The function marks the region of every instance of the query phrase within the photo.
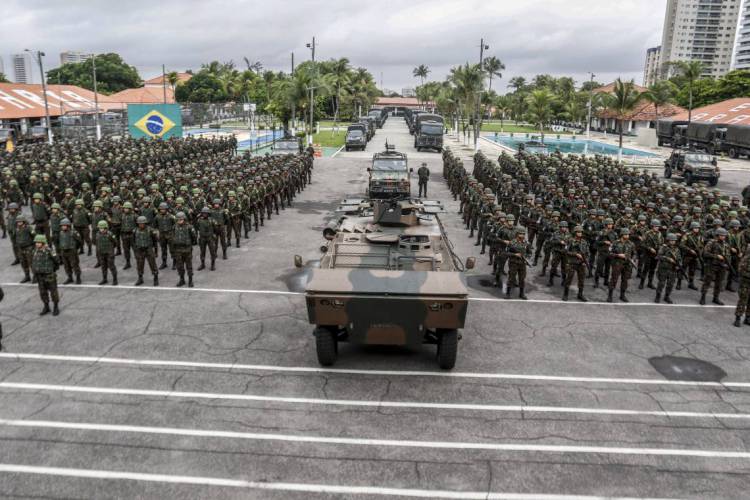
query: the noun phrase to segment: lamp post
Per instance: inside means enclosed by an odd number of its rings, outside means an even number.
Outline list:
[[[482,76],[481,83],[481,87],[476,102],[474,125],[474,148],[475,152],[479,151],[478,135],[481,127],[479,119],[480,115],[481,99],[481,95],[483,91],[484,79]],[[479,66],[480,72],[484,72],[483,63],[483,59],[484,51],[489,49],[489,45],[485,43],[483,37],[480,41],[480,55]]]
[[[590,140],[590,130],[592,115],[593,88],[593,84],[595,75],[592,73],[590,73],[590,83],[591,81],[589,93],[587,126],[586,129],[587,141]]]
[[[48,142],[51,146],[53,143],[53,137],[51,128],[51,124],[48,101],[46,82],[42,59],[45,53],[41,51],[32,51],[28,49],[24,49],[27,52],[35,54],[39,67],[42,85],[45,110],[45,119],[47,131]]]
[[[313,37],[311,43],[306,44],[307,47],[311,49],[312,58],[313,74],[311,79],[310,92],[310,105],[309,109],[310,119],[310,125],[309,123],[310,130],[308,138],[308,145],[312,145],[313,137],[313,130],[314,100],[315,66],[315,54],[316,46],[315,37]]]
[[[97,83],[97,79],[96,66],[95,62],[96,54],[91,53],[92,62],[93,84],[94,97],[95,105],[95,115],[96,137],[97,141],[101,139],[101,128],[99,116],[98,98]]]

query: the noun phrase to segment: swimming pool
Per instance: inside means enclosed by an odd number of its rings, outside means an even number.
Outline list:
[[[618,155],[618,146],[596,141],[569,137],[545,136],[544,142],[550,152],[559,151],[563,153],[587,154]],[[519,144],[534,140],[539,142],[540,138],[539,135],[525,134],[517,134],[513,136],[496,134],[482,136],[488,139],[499,144],[518,150]],[[623,148],[623,156],[652,157],[656,157],[659,155],[640,150],[628,148]]]

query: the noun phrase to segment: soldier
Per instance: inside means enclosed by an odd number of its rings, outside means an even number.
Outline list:
[[[0,350],[1,352],[3,347],[2,344],[2,336],[3,338],[2,331],[2,324],[0,324]],[[0,301],[1,303],[4,297],[4,293],[2,288],[0,288]]]
[[[738,269],[739,279],[738,300],[735,311],[735,316],[734,327],[740,327],[742,316],[745,315],[744,324],[750,326],[750,315],[747,314],[750,307],[750,245],[747,245],[743,254],[740,260]]]
[[[562,300],[567,302],[570,288],[574,275],[577,275],[578,294],[577,299],[582,302],[588,302],[583,294],[584,284],[588,266],[588,260],[589,256],[588,243],[583,236],[584,229],[580,225],[574,227],[574,237],[568,241],[566,248],[566,258],[567,264],[566,275],[566,279],[564,283],[564,292]]]
[[[59,236],[61,228],[60,227],[61,220],[64,218],[64,214],[61,211],[61,207],[57,202],[51,204],[51,212],[49,218],[49,229],[51,236],[50,244],[56,251],[58,250]]]
[[[138,277],[135,287],[144,284],[143,277],[146,259],[153,277],[153,286],[158,286],[159,284],[154,248],[154,243],[158,238],[158,232],[149,225],[146,216],[139,216],[136,221],[137,226],[132,233],[132,239]]]
[[[120,196],[113,196],[111,199],[112,203],[109,209],[110,223],[111,231],[116,240],[116,251],[115,255],[118,256],[122,254],[121,243],[122,223],[123,209]]]
[[[29,225],[25,216],[19,215],[16,219],[15,239],[18,250],[18,254],[24,275],[24,279],[19,283],[26,283],[32,280],[30,275],[34,248],[34,240],[35,234]]]
[[[80,235],[71,228],[71,221],[65,217],[60,223],[61,230],[59,235],[58,246],[59,254],[68,279],[62,284],[67,285],[73,283],[73,275],[75,275],[75,284],[81,284],[81,272],[78,251],[80,244]]]
[[[418,176],[418,181],[419,193],[418,197],[427,197],[427,185],[429,180],[430,172],[429,168],[427,167],[427,163],[423,162],[417,172]]]
[[[690,228],[689,232],[682,236],[680,243],[680,247],[682,254],[682,260],[687,271],[688,284],[688,288],[694,290],[698,290],[694,283],[694,279],[698,263],[701,262],[704,244],[703,237],[701,234],[701,227],[699,222],[695,221],[690,223]]]
[[[49,217],[50,215],[48,206],[44,203],[42,194],[37,192],[33,194],[33,198],[31,206],[31,212],[35,228],[35,233],[40,234],[44,234],[48,238],[50,237],[49,230]]]
[[[193,287],[192,248],[196,241],[196,237],[194,229],[190,225],[186,224],[186,215],[182,212],[178,212],[176,216],[177,222],[174,232],[173,247],[177,263],[177,269],[180,279],[176,286],[181,288],[185,283],[185,270],[187,267],[188,281],[188,287]]]
[[[172,252],[171,247],[175,223],[175,218],[172,214],[168,213],[169,206],[164,202],[160,203],[158,212],[155,217],[155,224],[158,231],[158,241],[161,251],[161,264],[159,267],[160,270],[167,268],[167,264],[168,252]],[[173,263],[172,268],[175,269],[175,259],[173,254],[172,259]]]
[[[680,251],[677,245],[678,239],[678,235],[673,233],[668,233],[666,239],[666,243],[660,247],[657,258],[658,263],[657,276],[658,280],[655,299],[655,303],[660,303],[663,291],[664,293],[664,302],[671,305],[673,302],[670,297],[677,275],[683,273],[680,258]]]
[[[625,302],[629,302],[625,295],[628,287],[628,282],[632,275],[633,263],[632,259],[635,251],[635,246],[629,239],[630,233],[629,229],[623,228],[620,232],[621,235],[619,240],[614,242],[610,250],[610,254],[612,259],[611,270],[611,274],[609,282],[607,302],[613,302],[613,292],[616,287],[619,279],[620,283],[620,301]]]
[[[202,207],[200,216],[195,224],[195,228],[198,235],[200,251],[200,258],[201,264],[198,269],[199,271],[205,269],[206,248],[210,253],[211,263],[210,270],[214,272],[217,253],[217,246],[215,230],[216,223],[210,216],[210,209],[207,207]]]
[[[84,254],[84,245],[87,245],[88,249],[88,256],[92,256],[92,241],[90,232],[91,216],[87,209],[85,208],[83,199],[76,199],[75,203],[75,207],[72,214],[72,220],[74,228],[80,237],[79,240],[80,241],[79,254]]]
[[[719,305],[724,305],[719,296],[727,274],[728,264],[731,254],[728,243],[726,242],[727,232],[725,228],[720,228],[716,231],[714,239],[706,243],[703,252],[705,275],[701,291],[700,305],[705,305],[706,301],[706,295],[712,284],[714,285],[713,303]]]
[[[242,225],[242,207],[240,203],[237,199],[235,191],[229,191],[227,203],[227,213],[229,217],[229,223],[227,227],[227,239],[229,244],[231,245],[232,233],[234,233],[236,244],[236,248],[240,248],[240,240]]]
[[[654,274],[656,270],[658,250],[663,243],[663,238],[660,231],[661,223],[659,219],[653,219],[651,222],[651,229],[645,233],[642,243],[644,263],[641,272],[641,276],[640,283],[638,288],[643,290],[645,281],[648,277],[648,288],[655,289],[653,282]]]
[[[550,265],[550,273],[547,285],[552,287],[554,284],[554,277],[558,276],[557,271],[559,264],[561,272],[561,282],[566,282],[565,267],[566,265],[565,250],[570,236],[567,221],[560,222],[558,231],[553,235],[550,241],[550,245],[552,257]]]
[[[217,244],[220,243],[222,248],[223,255],[223,259],[227,260],[227,249],[228,245],[226,231],[226,227],[229,221],[228,214],[226,210],[221,207],[221,201],[219,198],[215,198],[212,203],[211,217],[215,223],[215,232],[217,239]],[[270,209],[269,211],[269,221],[270,219]]]
[[[53,304],[52,314],[56,317],[59,313],[59,297],[57,287],[57,276],[56,272],[59,265],[58,258],[54,250],[47,246],[47,240],[44,235],[40,234],[34,237],[34,243],[35,249],[32,256],[32,268],[38,287],[41,300],[45,305],[39,315],[47,315],[50,311],[49,302],[51,297]]]
[[[133,244],[134,234],[136,226],[136,216],[133,212],[133,206],[130,201],[126,201],[122,206],[122,210],[120,232],[120,239],[122,246],[122,253],[124,256],[126,264],[123,268],[123,270],[131,269],[131,248]]]
[[[14,259],[11,265],[16,265],[20,264],[20,258],[19,251],[16,240],[16,229],[17,225],[16,221],[19,213],[18,204],[14,202],[8,204],[7,212],[8,210],[8,215],[6,219],[6,223],[14,257]]]
[[[613,243],[618,239],[617,234],[614,228],[614,222],[612,218],[606,218],[603,222],[603,226],[597,238],[597,257],[595,277],[595,282],[594,286],[598,287],[600,278],[603,278],[603,282],[604,286],[608,286],[611,265],[610,254],[610,249]]]
[[[510,300],[513,287],[519,287],[519,298],[526,301],[525,288],[526,270],[527,264],[525,256],[529,248],[529,244],[526,241],[526,230],[523,228],[515,228],[515,237],[507,246],[504,253],[504,257],[508,259],[508,283],[505,298]],[[500,282],[500,276],[498,272],[496,279]]]
[[[118,286],[117,271],[115,264],[115,253],[116,241],[114,235],[108,230],[108,224],[106,220],[100,220],[97,225],[96,240],[96,248],[97,258],[101,268],[102,274],[102,279],[98,285],[108,284],[108,269],[112,275],[112,286]]]

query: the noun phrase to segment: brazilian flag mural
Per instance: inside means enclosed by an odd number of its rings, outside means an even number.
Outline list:
[[[176,104],[128,104],[128,122],[130,135],[134,138],[155,138],[166,139],[172,137],[182,137],[182,126],[180,105]]]

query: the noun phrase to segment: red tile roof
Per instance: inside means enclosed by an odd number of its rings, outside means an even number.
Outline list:
[[[694,109],[692,112],[692,121],[711,122],[721,124],[737,124],[750,125],[750,97],[742,97],[728,100]],[[683,109],[683,112],[670,118],[679,121],[688,121],[688,112]]]
[[[623,117],[625,120],[636,121],[657,121],[655,105],[647,101],[641,101],[633,111]],[[668,104],[659,106],[658,112],[659,114],[658,119],[671,118],[676,115],[686,111],[677,105]],[[597,117],[606,119],[613,118],[618,118],[615,112],[609,109],[603,109],[597,113]]]
[[[150,86],[151,85],[156,85],[160,86],[163,85],[163,74],[145,81],[144,85]],[[181,72],[177,73],[178,80],[178,84],[183,83],[191,79],[193,75],[189,73]],[[169,82],[167,79],[167,84],[169,87]]]
[[[613,93],[616,81],[609,84],[592,90],[595,93]],[[649,89],[635,84],[634,87],[638,92],[643,92]]]
[[[45,116],[43,89],[41,84],[0,83],[0,119],[40,118]],[[95,105],[93,92],[74,85],[47,85],[47,98],[50,116],[58,116],[71,112],[93,112]],[[101,110],[112,109],[122,107],[109,100],[109,96],[99,94],[99,106]]]
[[[150,104],[155,104],[164,103],[164,87],[139,87],[141,88],[127,89],[106,97],[108,101],[113,103]],[[175,103],[174,93],[168,85],[166,88],[166,103]]]
[[[409,107],[419,107],[425,105],[428,107],[434,107],[434,103],[431,102],[427,103],[421,103],[417,98],[407,97],[379,97],[374,105],[379,106]]]

